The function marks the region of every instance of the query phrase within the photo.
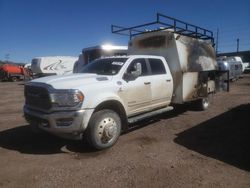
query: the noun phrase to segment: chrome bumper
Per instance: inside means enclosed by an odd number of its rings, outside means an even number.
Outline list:
[[[49,113],[45,113],[27,108],[28,107],[24,106],[23,111],[24,111],[24,115],[26,119],[30,124],[31,126],[35,126],[37,128],[51,133],[64,138],[71,139],[80,139],[82,138],[82,134],[87,127],[88,123],[89,120],[94,110],[91,109],[85,110],[84,109],[76,111],[64,111]]]

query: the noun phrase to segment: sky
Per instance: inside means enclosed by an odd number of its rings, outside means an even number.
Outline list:
[[[27,63],[31,62],[31,59],[38,56],[56,56],[54,55],[78,56],[84,48],[92,46],[104,44],[127,45],[129,38],[111,33],[111,24],[126,26],[132,26],[154,21],[157,12],[203,27],[213,31],[215,36],[219,29],[218,42],[218,48],[219,52],[227,52],[236,51],[236,41],[239,37],[239,51],[250,50],[250,0],[209,0],[205,1],[197,0],[107,0],[10,0],[0,0],[0,60],[8,60],[18,62]]]

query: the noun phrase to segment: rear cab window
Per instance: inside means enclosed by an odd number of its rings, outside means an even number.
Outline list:
[[[150,58],[148,59],[151,70],[151,74],[154,75],[166,74],[166,69],[164,65],[164,64],[161,59]]]

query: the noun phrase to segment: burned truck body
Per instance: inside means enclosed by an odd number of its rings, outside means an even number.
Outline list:
[[[174,88],[172,100],[172,103],[183,104],[181,103],[197,100],[207,99],[209,95],[216,92],[216,90],[229,90],[229,86],[225,79],[228,75],[228,71],[219,71],[216,59],[216,54],[214,48],[213,32],[161,14],[157,14],[157,21],[133,27],[127,28],[116,26],[112,26],[113,33],[122,34],[128,34],[131,39],[129,43],[128,54],[135,55],[152,55],[163,56],[166,60],[169,66],[173,78]],[[159,27],[156,29],[152,29],[156,25],[165,27]]]
[[[170,68],[171,73],[173,77],[174,87],[172,102],[175,103],[181,103],[186,102],[202,97],[206,97],[210,93],[215,92],[215,82],[214,78],[215,72],[213,71],[217,70],[216,58],[214,50],[211,43],[197,39],[192,38],[185,36],[179,35],[167,30],[161,30],[163,31],[154,32],[137,36],[130,43],[129,50],[129,54],[152,55],[164,56]]]

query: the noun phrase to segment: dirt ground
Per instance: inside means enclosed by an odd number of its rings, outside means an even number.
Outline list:
[[[137,124],[138,127],[128,133],[122,135],[114,147],[105,151],[97,152],[93,151],[85,144],[80,142],[61,139],[47,134],[38,136],[33,134],[22,116],[22,108],[24,101],[22,83],[0,83],[0,187],[130,187],[227,187],[238,188],[243,187],[250,188],[250,87],[250,73],[232,84],[229,93],[219,93],[215,95],[212,105],[209,110],[201,112],[194,109],[190,106],[185,106],[174,111],[166,113],[144,122]]]

